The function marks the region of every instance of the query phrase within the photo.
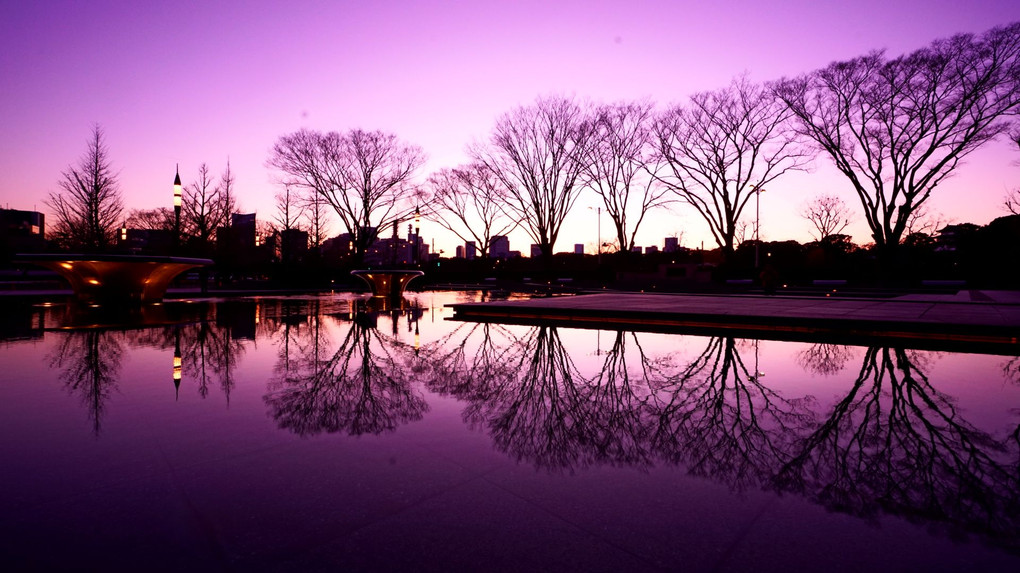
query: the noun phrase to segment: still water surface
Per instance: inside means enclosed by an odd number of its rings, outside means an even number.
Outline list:
[[[779,570],[1020,570],[1020,358],[1005,356],[702,336],[456,322],[444,305],[479,298],[477,293],[410,294],[400,310],[378,310],[357,294],[171,303],[126,317],[51,305],[9,309],[0,341],[0,538],[2,561],[23,569],[111,568],[257,570]]]

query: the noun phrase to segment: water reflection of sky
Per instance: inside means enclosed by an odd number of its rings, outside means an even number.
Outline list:
[[[300,569],[339,562],[359,567],[635,569],[676,567],[738,569],[750,563],[813,568],[839,563],[884,568],[1006,566],[1020,554],[1019,360],[1015,357],[746,339],[454,322],[444,305],[477,295],[423,292],[396,309],[380,309],[350,295],[178,303],[125,315],[39,306],[9,314],[0,348],[4,560],[18,564],[68,566],[79,559],[112,567],[158,557],[168,563]],[[58,554],[46,550],[56,544],[72,550]],[[180,356],[179,381],[174,376],[174,356]]]

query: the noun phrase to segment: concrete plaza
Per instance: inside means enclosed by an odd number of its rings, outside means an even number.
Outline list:
[[[548,323],[590,328],[614,328],[684,332],[708,332],[729,331],[734,334],[778,339],[815,340],[819,338],[858,339],[909,339],[926,346],[965,345],[976,349],[1009,353],[1020,348],[1020,292],[963,290],[952,294],[914,294],[885,298],[818,296],[705,295],[613,292],[452,305],[457,320],[523,323]]]

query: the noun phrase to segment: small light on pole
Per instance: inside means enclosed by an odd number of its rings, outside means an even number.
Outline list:
[[[755,268],[759,268],[760,258],[760,240],[759,236],[760,218],[760,193],[765,191],[765,189],[757,186],[752,186],[752,190],[754,191],[756,198],[756,208],[755,231]]]

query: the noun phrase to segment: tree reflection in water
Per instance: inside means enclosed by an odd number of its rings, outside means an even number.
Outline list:
[[[263,320],[254,319],[260,337],[273,339],[277,356],[265,403],[279,426],[304,436],[322,433],[378,434],[421,419],[429,409],[421,387],[465,401],[463,416],[466,423],[489,434],[497,450],[543,471],[570,472],[599,464],[644,469],[659,463],[681,466],[694,475],[709,477],[739,491],[754,487],[798,494],[831,509],[874,520],[887,513],[932,525],[954,535],[974,533],[998,545],[1020,552],[1020,425],[993,436],[966,418],[951,396],[939,391],[929,379],[935,354],[894,348],[811,345],[794,358],[809,373],[829,376],[844,370],[859,357],[862,364],[849,389],[824,410],[812,397],[785,397],[783,380],[765,379],[757,371],[758,343],[725,337],[687,339],[705,343],[692,357],[647,355],[640,334],[617,331],[611,349],[591,364],[574,362],[556,326],[520,328],[480,323],[458,323],[446,337],[418,348],[416,315],[407,314],[407,339],[414,333],[415,344],[403,342],[396,326],[403,310],[381,313],[348,307],[343,313],[316,300],[259,307]],[[229,395],[233,370],[245,351],[243,332],[255,332],[245,311],[235,316],[241,335],[235,336],[228,318],[125,332],[90,330],[65,332],[49,358],[66,387],[83,401],[98,436],[106,400],[115,391],[125,348],[140,343],[170,349],[180,337],[185,375],[198,381],[199,394],[206,397],[212,379]],[[1005,379],[1016,383],[1019,359],[1010,357],[1000,366]],[[375,328],[380,316],[390,316],[392,333]]]
[[[475,428],[484,428],[494,440],[496,448],[518,461],[525,461],[545,470],[570,471],[596,464],[604,464],[644,467],[651,465],[645,440],[647,424],[641,418],[640,410],[643,400],[631,386],[626,366],[625,333],[620,332],[612,350],[607,353],[604,367],[593,377],[584,377],[572,361],[555,327],[541,326],[531,328],[518,338],[501,326],[488,324],[464,324],[434,347],[439,350],[430,356],[434,374],[428,385],[432,390],[468,401],[464,414],[465,421]]]
[[[772,484],[780,490],[801,493],[831,509],[869,518],[885,512],[946,527],[951,533],[978,532],[1003,545],[1020,550],[1018,468],[1007,461],[1016,456],[1017,442],[996,439],[965,420],[953,403],[953,399],[934,388],[920,365],[919,356],[903,349],[871,347],[867,350],[859,375],[850,391],[816,429],[797,443],[793,453],[776,474]]]
[[[814,402],[810,397],[787,399],[764,384],[760,375],[749,371],[734,338],[715,337],[708,340],[705,348],[694,360],[677,368],[666,363],[649,368],[650,382],[655,389],[649,411],[655,426],[651,439],[653,449],[665,460],[687,466],[693,474],[711,477],[738,490],[765,483],[781,463],[790,456],[798,440],[815,423]]]
[[[576,369],[565,351],[555,328],[542,326],[535,328],[516,342],[516,347],[509,356],[512,376],[491,378],[480,390],[481,394],[465,409],[465,418],[474,425],[487,427],[498,450],[506,453],[518,460],[527,459],[540,468],[555,469],[589,465],[591,459],[588,451],[590,430],[584,426],[590,421],[585,411]]]
[[[118,338],[122,334],[112,331],[94,329],[63,332],[63,338],[49,357],[49,366],[60,370],[59,377],[70,393],[78,395],[82,403],[86,408],[96,436],[100,434],[103,413],[106,402],[116,388],[125,347]]]
[[[423,396],[411,387],[409,363],[415,349],[396,338],[382,335],[375,325],[376,313],[358,311],[335,350],[330,351],[331,345],[324,331],[323,317],[317,314],[298,346],[296,355],[281,356],[276,369],[277,375],[264,399],[278,425],[303,436],[325,433],[344,432],[351,435],[374,434],[395,430],[398,426],[421,419],[429,407]]]
[[[807,372],[823,376],[832,376],[841,372],[854,356],[853,350],[849,346],[845,345],[822,343],[815,343],[807,346],[807,348],[797,354],[797,362]]]
[[[464,417],[472,426],[486,429],[498,450],[545,471],[571,471],[600,463],[646,469],[658,462],[682,465],[692,474],[712,478],[738,491],[754,487],[800,494],[834,510],[870,519],[885,513],[943,526],[952,533],[974,532],[1001,546],[1020,550],[1020,484],[1020,427],[999,440],[975,427],[962,416],[951,398],[933,387],[926,374],[936,354],[890,348],[868,347],[853,387],[826,413],[812,396],[788,398],[769,385],[750,363],[750,353],[757,353],[757,342],[712,337],[693,359],[678,361],[676,356],[653,358],[645,354],[636,334],[619,332],[595,375],[585,376],[570,357],[555,326],[534,326],[518,337],[498,325],[464,323],[435,347],[430,389],[466,400]],[[859,350],[848,347],[814,345],[797,356],[806,371],[828,375],[843,369]]]
[[[179,345],[185,386],[191,381],[197,382],[197,392],[202,399],[210,396],[210,384],[215,382],[229,403],[230,394],[236,385],[234,377],[235,371],[245,352],[245,342],[233,332],[236,324],[253,319],[255,308],[250,305],[239,305],[198,303],[194,305],[193,312],[202,319],[168,326],[125,331],[125,335],[132,344],[153,347],[175,352]]]

